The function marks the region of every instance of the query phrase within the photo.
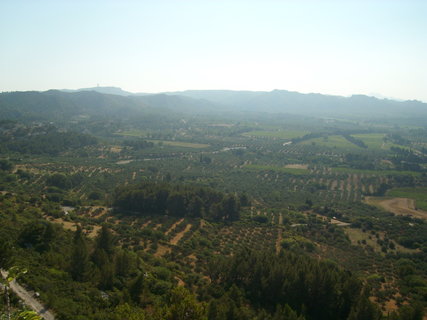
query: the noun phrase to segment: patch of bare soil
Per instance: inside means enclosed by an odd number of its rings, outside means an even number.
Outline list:
[[[113,153],[120,153],[122,150],[123,149],[119,146],[115,146],[111,147],[109,151]]]
[[[46,216],[44,216],[46,220],[47,220],[54,223],[61,224],[65,230],[67,230],[76,231],[77,227],[75,222],[66,221],[61,218],[54,218]]]
[[[392,299],[385,302],[384,307],[385,310],[388,314],[388,312],[397,311],[399,308],[397,304],[396,300]]]
[[[170,244],[175,245],[179,242],[186,233],[190,230],[192,226],[191,224],[187,224],[184,230],[176,234],[174,238],[170,241]]]
[[[97,225],[92,227],[94,228],[88,233],[87,234],[88,237],[93,239],[94,238],[98,235],[98,233],[101,228],[102,227]]]
[[[91,216],[94,218],[99,218],[103,216],[108,213],[111,209],[106,207],[98,206],[93,206],[91,211],[90,212]]]
[[[167,235],[173,231],[176,227],[184,221],[184,219],[183,218],[179,220],[172,225],[165,233],[165,235]]]
[[[336,219],[332,219],[331,218],[330,223],[335,225],[341,227],[349,226],[351,224],[349,223],[343,222]]]
[[[405,198],[392,198],[370,197],[366,197],[365,200],[368,204],[377,205],[381,207],[387,211],[391,212],[397,215],[404,215],[404,216],[408,215],[413,217],[422,219],[427,220],[427,212],[419,209],[415,209],[415,202],[413,199]]]
[[[144,223],[141,227],[142,228],[144,228],[148,226],[151,222],[151,220],[148,220],[148,221]]]
[[[189,264],[193,267],[195,267],[196,263],[198,259],[194,254],[192,254],[186,257],[190,260],[190,263]]]
[[[185,285],[184,281],[180,278],[176,276],[175,275],[175,279],[178,281],[177,285],[182,287],[186,286]]]
[[[116,164],[122,165],[124,164],[128,164],[134,161],[135,160],[119,160],[121,161],[117,161]]]
[[[284,166],[286,167],[284,168],[300,169],[308,169],[308,165],[306,164],[289,164]]]
[[[158,244],[157,250],[154,254],[154,256],[159,257],[161,257],[168,253],[170,253],[172,251],[171,248],[161,244]]]

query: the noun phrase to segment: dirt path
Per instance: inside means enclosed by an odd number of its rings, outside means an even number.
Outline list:
[[[141,229],[144,228],[146,228],[151,222],[151,220],[148,220],[148,221],[143,224],[142,223]]]
[[[90,207],[90,209],[89,214],[94,218],[99,218],[103,216],[112,211],[112,208],[110,208],[102,206],[92,206],[94,207]],[[94,212],[96,211],[97,213]]]
[[[157,230],[161,228],[162,226],[162,224],[160,223],[158,224],[156,224],[153,228],[153,230]]]
[[[175,245],[179,242],[184,235],[190,230],[192,226],[191,224],[187,224],[184,230],[176,234],[174,238],[170,241],[170,244]]]
[[[339,227],[343,227],[350,226],[350,223],[343,222],[336,219],[332,219],[331,218],[330,223]]]
[[[99,231],[101,228],[102,227],[98,225],[94,225],[92,230],[88,233],[87,234],[88,237],[92,239],[93,239],[97,236]]]
[[[186,286],[185,285],[184,281],[180,278],[176,276],[175,275],[175,279],[178,281],[177,285],[182,287]]]
[[[179,220],[172,225],[165,233],[165,235],[167,235],[173,231],[176,227],[184,221],[184,219],[183,218]]]
[[[33,311],[37,312],[41,317],[47,320],[54,320],[55,318],[53,314],[44,306],[32,296],[32,294],[20,285],[19,285],[15,280],[10,283],[10,288],[19,298],[23,300],[26,305],[30,307]],[[7,274],[4,270],[1,270],[1,275],[6,278]]]
[[[427,220],[427,212],[422,210],[415,210],[415,202],[413,199],[405,198],[393,198],[371,197],[366,197],[365,199],[366,203],[379,206],[388,211],[393,213],[397,215],[409,215],[413,217],[422,219]]]

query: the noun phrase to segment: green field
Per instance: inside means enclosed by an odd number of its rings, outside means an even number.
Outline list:
[[[335,167],[330,169],[334,172],[341,173],[346,173],[367,174],[380,176],[395,175],[406,175],[419,176],[420,174],[419,172],[407,171],[387,170],[375,170],[347,168],[341,167]]]
[[[310,145],[310,144],[314,144],[318,146],[333,148],[352,149],[362,149],[350,142],[342,136],[340,135],[330,135],[332,136],[311,139],[301,142],[301,144]]]
[[[368,148],[373,149],[379,149],[385,146],[384,142],[384,138],[385,134],[381,133],[371,133],[367,134],[352,134],[352,136],[363,141]]]
[[[117,132],[114,134],[122,136],[139,137],[145,137],[148,132],[149,131],[137,130],[131,130],[127,131]]]
[[[311,139],[300,143],[306,145],[310,144],[314,144],[318,146],[333,148],[348,149],[355,149],[362,150],[362,148],[356,145],[349,141],[344,137],[340,135],[330,135],[330,136]],[[394,146],[399,147],[403,147],[390,142],[384,142],[383,137],[384,139],[385,134],[381,133],[371,133],[369,134],[353,134],[352,136],[357,139],[363,141],[369,150],[380,149],[387,150]]]
[[[271,131],[255,130],[257,131],[253,131],[247,132],[243,134],[244,136],[261,137],[273,138],[286,139],[291,139],[302,136],[308,133],[309,132],[304,131],[292,130],[281,130]]]
[[[243,167],[246,169],[256,171],[273,171],[297,175],[301,175],[308,174],[309,170],[308,169],[290,168],[280,167],[276,166],[262,165],[250,164],[252,165],[247,165]]]
[[[160,140],[148,140],[146,141],[152,142],[156,144],[160,143],[166,146],[180,147],[189,148],[200,149],[209,147],[211,145],[207,144],[193,143],[180,141]],[[147,131],[139,130],[128,130],[130,131],[115,132],[116,135],[132,137],[146,137],[148,132]]]
[[[406,187],[404,188],[397,188],[393,189],[388,192],[387,191],[387,196],[396,197],[408,198],[413,199],[416,201],[416,207],[420,209],[425,210],[427,211],[427,187],[418,187],[416,188]]]
[[[369,149],[380,149],[387,150],[391,148],[392,147],[396,147],[408,149],[408,148],[409,147],[396,144],[389,141],[390,142],[385,142],[384,140],[385,134],[381,133],[371,133],[367,134],[353,134],[352,136],[358,139],[362,140]]]
[[[194,143],[179,141],[158,140],[147,140],[150,142],[157,143],[155,144],[160,143],[166,146],[181,147],[199,149],[206,148],[210,146],[209,144]]]

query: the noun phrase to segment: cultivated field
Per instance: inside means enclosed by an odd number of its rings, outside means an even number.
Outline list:
[[[373,197],[366,197],[365,199],[366,203],[380,207],[387,211],[391,212],[397,215],[412,216],[412,217],[427,220],[427,211],[419,210],[415,209],[415,200],[407,198],[395,198]]]

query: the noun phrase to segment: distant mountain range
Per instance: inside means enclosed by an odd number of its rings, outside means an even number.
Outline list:
[[[170,92],[161,93],[170,96],[192,98],[198,101],[182,100],[178,103],[199,104],[203,101],[203,104],[209,103],[215,105],[223,110],[298,114],[324,116],[367,116],[382,117],[411,116],[426,115],[427,111],[427,104],[416,100],[406,101],[395,100],[384,98],[379,98],[363,95],[354,95],[350,97],[346,97],[313,93],[307,94],[283,90],[274,90],[269,92],[263,91],[243,91],[221,90],[186,90],[188,91]],[[77,91],[93,91],[104,93],[126,96],[158,96],[162,94],[136,93],[128,92],[116,87],[96,87],[76,90]],[[169,103],[166,97],[163,96],[161,105],[177,106],[177,103]]]
[[[193,98],[201,99],[225,106],[234,110],[258,112],[301,114],[306,115],[336,117],[346,117],[353,116],[365,118],[376,117],[400,117],[427,116],[427,104],[417,101],[400,101],[385,99],[380,99],[363,95],[355,95],[348,97],[318,94],[305,94],[283,90],[276,90],[269,92],[209,90],[204,91],[192,90],[191,91],[175,92],[171,94],[177,95],[181,95]]]
[[[71,92],[52,90],[41,92],[33,91],[0,93],[0,119],[35,121],[70,121],[89,118],[97,118],[101,119],[116,118],[137,118],[147,114],[151,114],[155,113],[159,114],[208,112],[210,110],[215,110],[215,106],[209,102],[183,96],[160,94],[155,94],[139,96],[135,95],[127,96],[101,93],[93,90],[84,89]]]
[[[355,95],[347,97],[318,94],[305,94],[283,90],[275,90],[270,92],[260,91],[202,90],[192,90],[176,92],[167,92],[159,94],[137,93],[128,92],[116,87],[95,87],[75,90],[51,90],[43,92],[32,91],[0,93],[0,119],[55,120],[82,117],[132,117],[145,112],[192,113],[233,112],[237,113],[246,112],[283,113],[327,117],[337,117],[361,119],[387,118],[392,119],[406,118],[423,119],[427,118],[427,104],[417,101],[399,101],[387,99],[380,99],[363,95]]]

